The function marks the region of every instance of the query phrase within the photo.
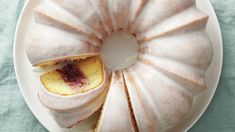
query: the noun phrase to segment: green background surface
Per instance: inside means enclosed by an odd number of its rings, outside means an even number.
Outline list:
[[[19,90],[16,80],[14,70],[12,53],[14,33],[18,17],[24,4],[24,0],[0,0],[0,132],[42,132],[47,131],[38,121],[33,115],[27,106]],[[235,132],[235,0],[210,0],[213,6],[218,17],[219,22],[221,27],[223,39],[224,53],[224,58],[222,74],[218,88],[212,101],[208,108],[199,121],[190,130],[190,132]]]

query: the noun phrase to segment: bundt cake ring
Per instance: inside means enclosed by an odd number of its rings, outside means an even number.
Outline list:
[[[26,48],[27,57],[34,68],[39,85],[38,92],[38,97],[42,105],[50,110],[55,120],[60,127],[69,128],[83,122],[86,125],[90,126],[94,131],[103,132],[121,132],[137,131],[144,132],[155,132],[164,131],[172,127],[179,125],[189,113],[194,103],[194,98],[207,89],[205,79],[205,74],[211,62],[213,55],[210,39],[205,30],[208,18],[208,16],[196,8],[195,0],[46,0],[34,9],[34,19],[35,21],[27,35]],[[119,45],[128,45],[133,48],[136,52],[130,51],[127,58],[124,54],[125,51],[119,50]],[[95,115],[99,117],[95,124],[86,120]],[[125,58],[117,63],[119,65],[112,66],[110,61],[115,62],[121,57]],[[115,58],[112,54],[120,54]]]

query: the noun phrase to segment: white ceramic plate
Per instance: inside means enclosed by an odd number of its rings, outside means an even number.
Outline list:
[[[44,0],[27,0],[20,16],[15,34],[14,43],[14,51],[13,51],[15,71],[18,84],[22,94],[28,106],[31,110],[35,116],[41,123],[43,125],[50,131],[57,132],[69,132],[76,131],[76,129],[64,129],[60,128],[49,114],[48,110],[41,105],[37,98],[36,82],[34,79],[33,74],[31,70],[31,66],[28,60],[27,60],[24,48],[24,42],[26,34],[33,22],[33,17],[32,12],[33,8]],[[180,131],[186,131],[190,129],[198,120],[204,112],[209,104],[214,94],[218,84],[222,66],[223,51],[222,44],[222,40],[221,33],[218,21],[212,6],[208,0],[197,0],[197,6],[203,11],[210,16],[207,28],[207,31],[210,36],[212,40],[213,44],[214,55],[212,63],[206,75],[206,78],[208,89],[206,92],[197,97],[195,101],[196,105],[195,104],[193,108],[189,117],[180,125],[172,129]]]

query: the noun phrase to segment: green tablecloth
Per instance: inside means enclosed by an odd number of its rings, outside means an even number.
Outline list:
[[[24,3],[24,0],[1,0],[0,3],[0,91],[0,132],[40,132],[47,131],[37,120],[32,114],[25,103],[23,98],[19,90],[14,73],[12,52],[14,32],[19,15]],[[197,123],[189,132],[235,132],[235,0],[211,0],[211,4],[212,3],[218,17],[222,31],[224,48],[224,59],[222,75],[220,81],[219,85],[213,100],[207,110],[202,117]]]

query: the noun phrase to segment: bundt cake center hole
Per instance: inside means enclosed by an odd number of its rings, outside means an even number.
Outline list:
[[[107,67],[108,68],[112,70],[121,70],[129,67],[136,62],[138,53],[138,42],[135,36],[124,32],[122,31],[117,32],[113,33],[106,38],[103,42],[103,44],[101,48],[101,55]]]

